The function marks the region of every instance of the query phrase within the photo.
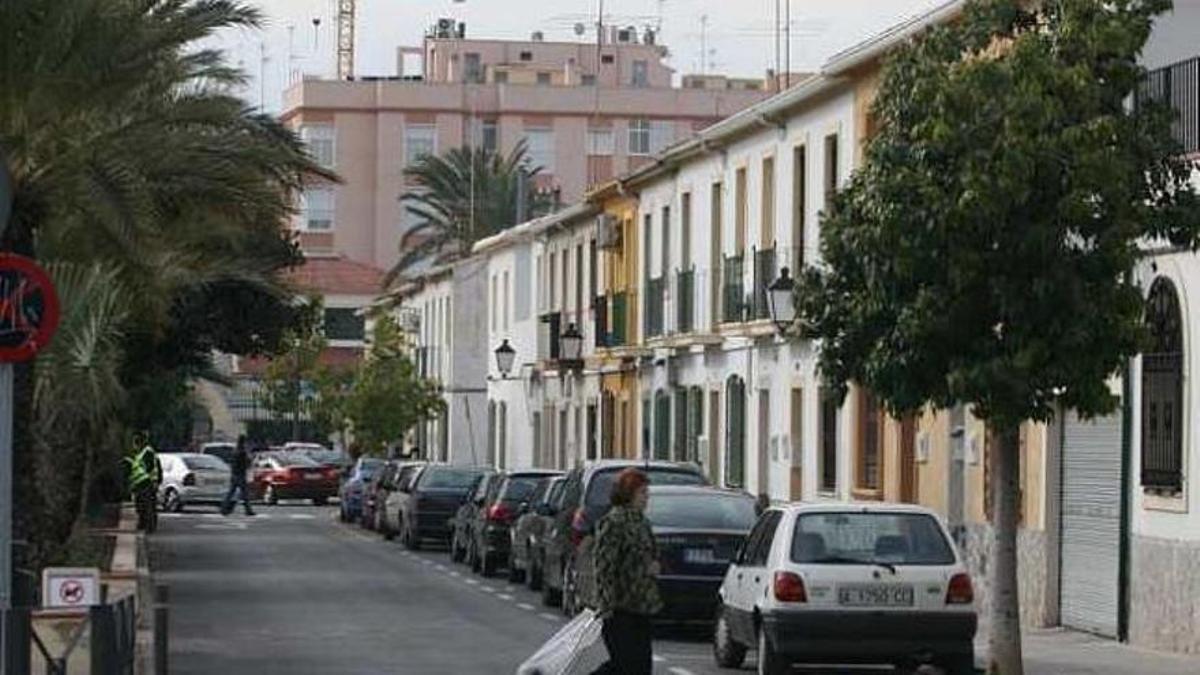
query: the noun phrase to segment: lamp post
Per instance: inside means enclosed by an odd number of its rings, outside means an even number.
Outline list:
[[[581,355],[582,349],[583,337],[576,324],[572,323],[568,327],[562,334],[560,340],[561,356],[560,361],[564,367],[572,369],[582,369],[582,360]]]
[[[767,288],[771,317],[780,335],[785,335],[796,318],[796,312],[793,295],[795,287],[794,281],[789,274],[789,268],[785,266],[781,270],[780,276]]]
[[[514,348],[510,345],[508,340],[504,339],[502,343],[494,352],[496,358],[497,368],[500,373],[502,379],[507,379],[512,370],[514,364],[516,353]]]

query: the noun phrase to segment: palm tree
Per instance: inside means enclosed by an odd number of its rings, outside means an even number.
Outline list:
[[[196,45],[223,28],[256,28],[260,14],[236,0],[7,0],[0,4],[0,151],[14,178],[14,206],[10,224],[0,237],[0,249],[91,269],[97,264],[113,277],[126,317],[120,329],[119,377],[126,393],[162,376],[204,371],[212,348],[271,348],[255,336],[281,334],[280,326],[262,326],[267,316],[286,324],[289,290],[278,279],[278,270],[297,261],[297,251],[280,227],[293,212],[296,193],[313,174],[336,181],[308,158],[298,138],[274,119],[249,108],[229,92],[245,82],[241,72],[226,65],[220,52]],[[17,476],[35,476],[38,454],[59,452],[62,439],[35,422],[53,396],[34,397],[35,375],[31,364],[15,372],[14,469]],[[15,480],[15,537],[32,542],[21,564],[35,566],[58,534],[41,527],[51,507],[37,480]],[[140,422],[145,414],[126,404],[116,421]]]
[[[505,156],[485,148],[468,146],[452,149],[443,156],[425,155],[404,170],[404,175],[413,187],[401,196],[406,212],[418,218],[416,225],[405,232],[400,241],[401,258],[385,278],[389,285],[418,262],[445,263],[466,254],[475,242],[517,224],[519,215],[529,219],[548,212],[553,207],[552,198],[533,190],[534,179],[543,169],[529,164],[526,144],[522,140]],[[523,214],[518,214],[518,203],[524,199]]]

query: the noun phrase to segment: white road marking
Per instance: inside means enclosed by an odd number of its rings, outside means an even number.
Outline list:
[[[311,520],[315,519],[315,516],[311,514],[289,514],[289,517],[294,520]]]
[[[421,560],[422,564],[427,565],[431,565],[433,564],[431,560],[422,558]]]
[[[455,571],[450,571],[449,574],[452,577],[457,578],[461,578],[461,574],[459,572]]]
[[[487,586],[481,586],[480,589],[484,592],[493,594],[497,592],[494,588]]]
[[[503,600],[507,601],[511,601],[514,599],[512,595],[506,594],[499,594],[497,597]]]
[[[225,531],[236,530],[244,530],[248,529],[246,523],[232,522],[227,523],[211,523],[213,524],[202,523],[195,525],[196,529]]]
[[[549,613],[543,612],[539,613],[539,617],[549,621],[557,622],[561,620],[561,616]]]
[[[663,657],[659,655],[655,654],[656,655],[652,655],[652,657],[653,661],[657,663],[661,663],[667,660]]]
[[[434,567],[439,571],[443,571],[443,572],[447,571],[447,568],[442,564],[438,564]]]
[[[470,585],[479,585],[480,581],[473,579],[466,579],[466,583]]]
[[[529,604],[525,603],[519,603],[517,606],[522,609],[528,611],[534,611],[535,607]]]
[[[691,671],[681,667],[672,667],[667,670],[674,675],[693,675],[695,674]]]

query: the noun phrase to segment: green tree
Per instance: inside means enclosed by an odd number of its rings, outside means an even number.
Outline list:
[[[876,392],[896,416],[930,405],[969,404],[999,442],[990,459],[994,533],[990,673],[1022,673],[1016,561],[1019,424],[1024,420],[1048,421],[1058,409],[1074,409],[1086,417],[1108,413],[1117,405],[1107,383],[1137,353],[1142,333],[1143,300],[1130,278],[1142,242],[1161,240],[1195,248],[1200,220],[1197,197],[1188,181],[1192,168],[1170,135],[1171,112],[1143,98],[1132,110],[1126,106],[1145,74],[1137,59],[1157,15],[1171,6],[1169,0],[1059,0],[1041,3],[991,0],[969,3],[961,20],[932,29],[894,55],[886,65],[873,111],[879,131],[867,146],[864,164],[836,199],[822,226],[823,267],[805,273],[797,297],[802,328],[821,341],[820,365],[826,382],[844,391],[845,383],[858,382]]]
[[[407,432],[422,420],[438,416],[443,413],[445,405],[437,385],[431,381],[421,378],[411,358],[404,334],[394,319],[387,315],[377,316],[373,330],[371,349],[353,385],[347,408],[356,442],[364,455],[382,455],[389,445],[401,441]]]
[[[452,149],[443,156],[423,155],[403,172],[411,188],[400,197],[406,211],[417,219],[416,225],[402,236],[400,243],[401,258],[385,279],[390,284],[418,261],[431,261],[438,265],[466,254],[475,242],[517,224],[519,199],[525,199],[525,218],[529,219],[548,212],[553,206],[552,199],[534,191],[534,180],[543,168],[529,165],[525,142],[521,141],[505,157],[487,148],[466,146]]]
[[[304,418],[308,416],[316,395],[314,383],[325,372],[319,358],[329,344],[322,331],[323,304],[320,298],[311,297],[302,303],[297,324],[282,335],[280,348],[268,364],[262,382],[262,399],[264,406],[272,415],[274,420],[292,421],[292,440],[300,440],[297,436]]]

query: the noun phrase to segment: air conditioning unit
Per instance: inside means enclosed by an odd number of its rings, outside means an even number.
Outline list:
[[[442,39],[446,39],[453,38],[455,34],[456,23],[454,19],[448,18],[442,18],[437,20],[435,30],[435,37]]]
[[[637,34],[636,28],[630,27],[617,30],[617,43],[635,43]]]
[[[618,218],[610,214],[602,214],[597,219],[597,244],[600,249],[611,249],[620,248],[622,241],[622,231],[621,224]]]

